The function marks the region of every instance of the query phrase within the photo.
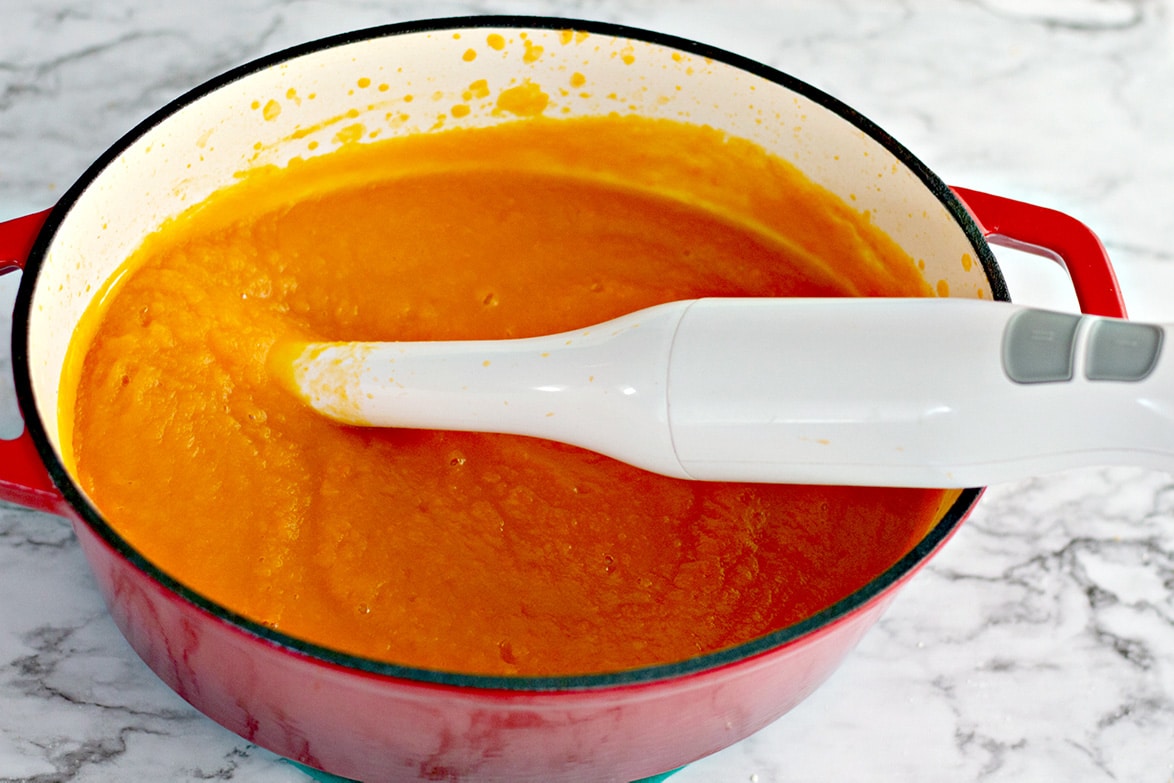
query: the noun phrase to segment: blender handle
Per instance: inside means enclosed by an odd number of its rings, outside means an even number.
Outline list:
[[[0,499],[34,509],[51,513],[64,513],[68,505],[50,477],[26,426],[15,439],[0,439]],[[36,238],[50,211],[46,210],[0,223],[0,274],[23,269]]]
[[[1064,267],[1072,280],[1081,310],[1086,314],[1125,318],[1126,312],[1119,285],[1103,244],[1094,232],[1080,221],[1062,212],[966,188],[950,187],[968,210],[989,242],[1052,259]]]

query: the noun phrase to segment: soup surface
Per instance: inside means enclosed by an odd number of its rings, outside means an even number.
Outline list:
[[[864,585],[906,553],[936,520],[946,499],[939,491],[721,484],[669,480],[573,447],[520,437],[340,427],[305,409],[274,381],[266,365],[270,347],[282,340],[407,340],[524,337],[581,327],[661,302],[700,296],[931,295],[912,260],[864,217],[757,147],[703,127],[645,119],[612,117],[568,120],[528,119],[490,128],[439,132],[343,148],[285,169],[259,169],[151,235],[78,332],[63,389],[77,388],[61,419],[83,487],[116,530],[160,568],[213,601],[290,635],[338,650],[398,664],[470,673],[571,675],[677,661],[736,644],[800,621]]]

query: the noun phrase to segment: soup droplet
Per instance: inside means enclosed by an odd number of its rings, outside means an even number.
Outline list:
[[[503,111],[522,117],[532,117],[540,115],[547,107],[549,103],[549,96],[541,90],[540,86],[528,80],[520,84],[502,91],[497,99],[495,113]]]
[[[335,135],[334,140],[336,144],[347,144],[357,142],[362,138],[365,133],[365,126],[360,123],[356,123],[343,128]]]
[[[560,42],[564,45],[575,43],[580,43],[588,37],[589,33],[582,31],[578,31],[567,29],[559,32]]]
[[[533,44],[530,40],[524,41],[525,49],[523,57],[523,62],[530,63],[537,61],[541,56],[544,50],[542,46]]]
[[[470,85],[469,88],[462,92],[462,100],[466,102],[472,101],[475,97],[480,98],[485,98],[488,94],[488,88],[485,80],[479,80]],[[474,88],[477,88],[476,93]]]

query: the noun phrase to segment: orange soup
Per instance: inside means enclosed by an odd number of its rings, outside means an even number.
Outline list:
[[[469,673],[567,676],[677,661],[734,645],[800,621],[859,588],[890,566],[922,538],[948,500],[942,492],[687,482],[657,476],[579,449],[535,439],[480,434],[339,427],[306,409],[276,383],[266,366],[269,349],[281,340],[402,340],[524,337],[577,328],[662,302],[699,296],[932,295],[911,259],[866,218],[758,147],[702,127],[660,120],[608,117],[570,120],[526,119],[488,128],[435,132],[343,148],[284,169],[257,169],[150,236],[78,332],[63,388],[77,391],[60,413],[80,482],[113,527],[146,557],[200,594],[272,628],[319,645],[396,664]]]

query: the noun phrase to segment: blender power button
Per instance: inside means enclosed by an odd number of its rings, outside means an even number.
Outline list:
[[[1025,384],[1069,381],[1073,378],[1075,340],[1081,317],[1069,314],[1038,310],[1025,310],[1014,315],[1006,327],[1003,343],[1003,363],[1005,372],[1014,381]]]

